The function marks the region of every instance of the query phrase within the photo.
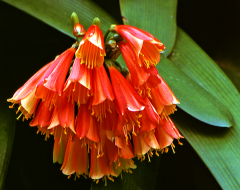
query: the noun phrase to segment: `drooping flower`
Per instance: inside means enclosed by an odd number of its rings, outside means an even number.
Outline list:
[[[135,88],[137,88],[143,84],[147,81],[150,75],[144,67],[140,67],[138,64],[136,55],[135,55],[133,50],[131,48],[129,44],[123,41],[122,41],[118,43],[120,50],[124,59],[126,63],[128,68],[131,75],[132,83]]]
[[[141,66],[145,65],[147,68],[155,66],[160,60],[160,56],[159,52],[163,51],[165,48],[165,46],[151,34],[138,28],[132,26],[126,25],[112,25],[113,29],[114,30],[118,33],[129,43],[136,55],[137,56],[139,65]]]
[[[103,64],[105,53],[104,41],[102,32],[99,27],[98,25],[94,24],[91,26],[90,26],[85,35],[81,41],[79,45],[79,47],[76,53],[76,57],[81,59],[81,64],[85,64],[89,69],[93,69],[93,68],[102,66]]]
[[[19,110],[23,113],[25,118],[30,118],[35,112],[40,99],[44,102],[45,106],[50,107],[50,108],[55,105],[60,105],[61,99],[60,97],[62,94],[66,76],[73,57],[76,50],[73,46],[60,55],[53,61],[45,66],[41,69],[31,78],[14,94],[12,98],[7,101],[14,103],[12,104],[19,103]]]
[[[161,83],[157,85],[157,88],[152,88],[151,91],[151,101],[158,113],[163,118],[173,113],[176,109],[176,104],[178,104],[180,103],[173,93],[169,87],[160,75],[157,76],[161,79]]]

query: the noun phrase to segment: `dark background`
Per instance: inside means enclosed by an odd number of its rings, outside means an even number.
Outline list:
[[[12,97],[13,93],[21,86],[38,70],[44,65],[52,60],[57,55],[66,50],[75,41],[38,20],[15,8],[1,1],[0,2],[0,22],[1,26],[0,30],[1,80],[1,85],[0,102],[9,107],[6,99]],[[237,87],[239,87],[240,72],[240,68],[238,64],[239,58],[240,30],[239,26],[240,20],[240,2],[237,0],[224,1],[220,0],[215,3],[205,0],[179,0],[178,5],[177,24],[200,45],[220,66],[229,76]],[[90,189],[91,180],[81,178],[76,181],[69,179],[61,173],[59,164],[52,164],[53,137],[44,142],[44,136],[36,135],[37,129],[29,127],[28,122],[17,121],[16,131],[11,158],[5,184],[6,190],[21,189],[47,189],[56,189],[60,190],[77,188],[78,189]],[[206,167],[185,139],[183,140],[184,146],[176,146],[176,155],[171,152],[163,155],[159,172],[159,183],[156,189],[221,189]],[[110,12],[110,13],[121,21],[120,11],[116,12],[116,8],[112,9],[113,6],[119,7],[118,1],[108,0],[96,1],[100,6]]]

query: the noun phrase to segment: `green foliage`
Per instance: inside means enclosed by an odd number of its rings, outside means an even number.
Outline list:
[[[169,58],[185,73],[214,96],[228,108],[232,114],[235,122],[232,128],[225,130],[214,129],[200,130],[199,127],[191,127],[195,124],[193,120],[184,121],[176,115],[175,121],[181,131],[201,157],[221,186],[225,189],[238,189],[240,186],[240,156],[239,147],[240,139],[239,141],[240,133],[240,118],[238,113],[240,112],[240,97],[238,91],[221,69],[217,66],[215,62],[210,59],[202,49],[198,47],[196,43],[180,29],[178,29],[176,45],[172,54]]]
[[[1,103],[0,105],[0,111],[1,109],[0,116],[0,190],[4,189],[3,188],[4,182],[6,175],[9,162],[11,153],[15,130],[15,123],[14,112],[13,114],[12,110],[7,110],[7,112],[3,111],[6,104],[2,105]]]

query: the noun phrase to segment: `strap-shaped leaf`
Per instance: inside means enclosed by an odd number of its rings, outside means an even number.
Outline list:
[[[0,190],[4,189],[3,188],[4,182],[6,175],[10,157],[12,149],[13,140],[14,140],[15,127],[15,123],[14,112],[13,114],[12,110],[6,110],[6,104],[4,104],[4,107],[1,103],[0,108],[0,153]]]
[[[73,37],[72,33],[72,29],[70,19],[72,12],[76,12],[79,18],[80,23],[84,26],[86,30],[91,25],[94,18],[99,17],[101,21],[101,28],[104,34],[111,24],[117,24],[117,21],[110,16],[107,12],[102,9],[92,1],[84,0],[70,0],[72,1],[64,0],[50,0],[52,1],[46,0],[39,0],[35,1],[29,0],[4,0],[4,1],[21,10],[35,17],[49,25],[66,34]]]
[[[163,42],[166,47],[164,51],[164,56],[168,56],[173,49],[176,37],[176,32],[177,28],[176,23],[176,16],[177,0],[172,0],[168,1],[164,0],[150,0],[152,1],[140,0],[137,1],[133,0],[120,0],[120,6],[124,24],[131,25],[135,26],[144,30],[154,35],[158,39]]]
[[[239,189],[240,185],[240,157],[239,146],[240,142],[239,138],[240,134],[240,119],[239,115],[240,111],[240,96],[238,91],[232,83],[219,67],[207,55],[191,38],[180,29],[179,28],[178,32],[176,45],[170,59],[183,71],[190,77],[214,96],[227,107],[232,114],[235,122],[232,128],[225,130],[215,129],[216,131],[211,131],[211,135],[209,135],[207,129],[200,133],[198,128],[190,127],[193,123],[193,121],[189,121],[183,122],[180,118],[176,118],[176,121],[180,124],[179,127],[181,131],[191,144],[208,167],[223,189]]]

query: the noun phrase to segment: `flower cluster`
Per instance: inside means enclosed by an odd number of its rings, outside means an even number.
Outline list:
[[[173,139],[177,139],[180,145],[179,139],[183,138],[169,117],[176,109],[178,101],[155,67],[160,60],[160,52],[164,50],[166,46],[150,34],[133,26],[121,25],[112,25],[104,38],[100,27],[100,20],[96,18],[86,32],[82,25],[78,23],[74,24],[73,33],[77,39],[76,43],[41,69],[20,88],[8,101],[19,105],[17,112],[21,112],[18,119],[22,116],[23,120],[33,117],[29,126],[36,126],[40,132],[48,137],[53,134],[55,140],[53,154],[53,161],[62,164],[62,172],[69,176],[73,174],[87,176],[98,181],[102,177],[107,178],[113,181],[113,176],[117,176],[123,171],[129,172],[136,167],[132,159],[136,157],[141,160],[148,159],[153,156],[153,151],[158,156],[158,151],[167,152],[170,145],[174,151]],[[128,69],[124,68],[116,60],[121,53]],[[110,32],[117,34],[108,37]]]

